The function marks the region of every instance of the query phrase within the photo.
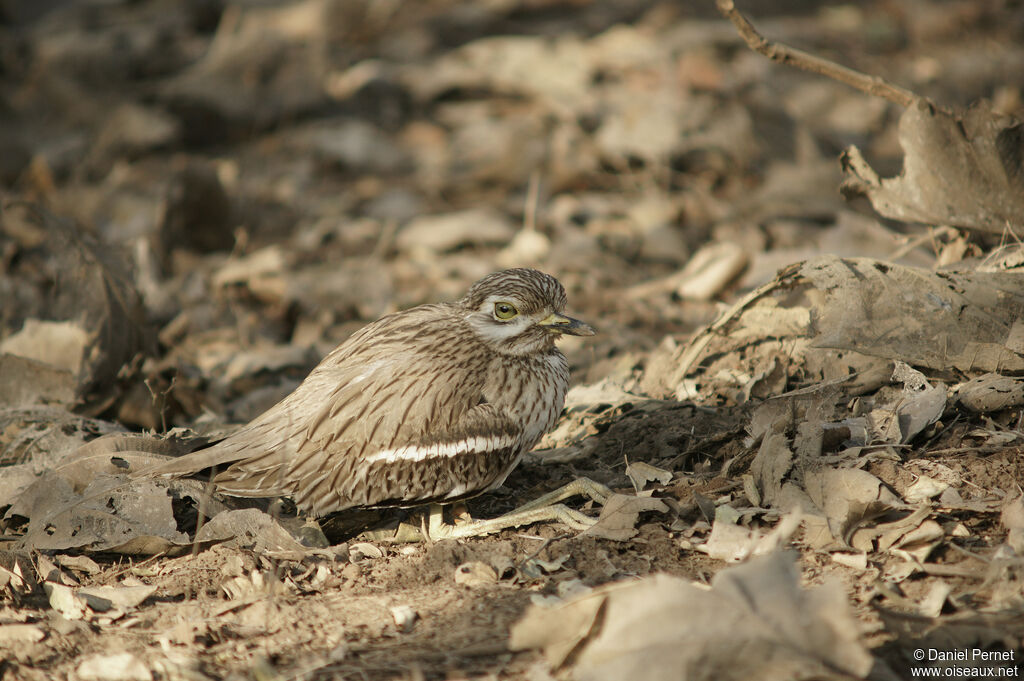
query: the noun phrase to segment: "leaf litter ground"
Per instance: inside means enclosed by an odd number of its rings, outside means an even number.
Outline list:
[[[0,53],[11,135],[0,157],[5,307],[0,345],[0,500],[5,512],[0,557],[0,678],[156,679],[251,678],[619,678],[640,668],[648,678],[907,678],[917,650],[986,652],[973,671],[1015,668],[1024,641],[1020,358],[1024,353],[1019,248],[991,236],[1013,221],[1014,201],[983,202],[1020,127],[999,128],[999,145],[970,183],[948,183],[950,214],[911,202],[915,177],[944,177],[940,162],[914,144],[913,116],[821,78],[787,72],[750,53],[714,10],[643,3],[425,3],[397,14],[371,0],[358,7],[313,0],[205,14],[201,6],[161,13],[145,2],[84,10],[72,3],[44,15],[14,5],[2,28],[21,48]],[[223,508],[195,481],[145,487],[125,485],[124,470],[179,447],[177,439],[125,438],[125,431],[182,427],[214,439],[286,395],[321,356],[361,325],[391,310],[453,297],[487,271],[523,263],[549,270],[566,283],[573,311],[600,328],[599,337],[566,343],[576,386],[558,426],[499,490],[469,503],[473,516],[493,517],[583,475],[617,492],[604,506],[572,502],[601,520],[583,534],[544,524],[458,542],[392,544],[327,525],[330,546],[307,549],[312,530],[273,508]],[[1021,112],[1011,67],[1021,59],[1018,10],[984,3],[923,3],[904,17],[881,4],[839,9],[778,1],[759,7],[773,36],[831,52],[956,105],[989,95],[999,116]],[[890,218],[918,214],[983,234],[881,222],[866,207],[841,201],[839,152],[851,144],[846,191],[866,194]],[[898,168],[905,150],[914,173],[880,181],[873,168]],[[199,509],[215,517],[195,536]]]

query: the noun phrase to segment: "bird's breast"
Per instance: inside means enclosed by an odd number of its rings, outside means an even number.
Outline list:
[[[532,449],[544,434],[553,427],[564,404],[569,378],[568,364],[564,356],[556,350],[541,356],[505,362],[492,374],[498,380],[492,381],[485,392],[488,401],[503,409],[515,423],[521,424],[522,452]]]

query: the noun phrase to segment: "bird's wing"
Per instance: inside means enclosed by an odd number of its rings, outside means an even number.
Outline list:
[[[325,456],[318,462],[322,465],[303,468],[299,482],[288,491],[298,506],[320,515],[357,506],[409,506],[434,501],[446,501],[473,496],[502,482],[517,461],[522,448],[521,427],[492,404],[479,404],[465,412],[462,419],[444,431],[427,433],[413,439],[398,438],[391,447],[377,446],[362,448],[359,456]]]

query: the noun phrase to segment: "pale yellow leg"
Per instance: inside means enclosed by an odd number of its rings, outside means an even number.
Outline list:
[[[541,508],[555,504],[573,496],[585,496],[599,504],[603,505],[613,493],[608,487],[582,476],[559,488],[523,505],[512,511],[509,515]]]
[[[493,519],[474,520],[454,525],[444,523],[442,506],[435,504],[430,505],[427,523],[421,529],[407,524],[402,524],[397,532],[391,531],[387,537],[376,534],[371,538],[376,540],[389,539],[393,541],[415,541],[419,539],[436,540],[480,536],[539,522],[561,522],[573,530],[582,531],[593,525],[597,519],[567,507],[559,502],[572,496],[584,495],[602,505],[612,493],[610,489],[587,478],[579,478],[564,486],[523,505],[508,513]],[[370,538],[364,533],[363,538]]]

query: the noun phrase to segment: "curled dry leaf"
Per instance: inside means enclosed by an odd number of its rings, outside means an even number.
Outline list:
[[[900,500],[877,477],[866,471],[853,468],[842,469],[822,468],[804,473],[804,484],[807,495],[827,518],[829,529],[835,539],[845,543],[849,534],[858,524],[898,505]]]
[[[231,546],[255,551],[259,553],[284,551],[304,553],[307,549],[293,537],[277,520],[267,513],[258,509],[240,509],[218,513],[212,518],[196,533],[195,540],[201,543],[226,542]]]
[[[604,503],[600,516],[595,524],[583,532],[581,536],[597,537],[617,541],[624,541],[631,538],[637,534],[635,527],[640,513],[652,511],[664,513],[669,510],[667,505],[659,499],[648,497],[640,497],[616,494],[612,494]]]
[[[922,475],[911,485],[907,489],[903,496],[907,503],[915,504],[919,502],[926,501],[942,494],[945,490],[949,488],[949,484],[935,479],[928,476]]]
[[[369,560],[381,559],[385,553],[377,546],[368,542],[356,542],[348,546],[349,554],[349,561],[354,564]]]
[[[52,268],[55,289],[47,295],[48,307],[25,317],[37,319],[28,321],[20,333],[7,339],[5,351],[35,358],[71,372],[76,399],[86,404],[77,408],[81,413],[96,412],[109,406],[109,401],[120,390],[119,375],[135,356],[150,346],[150,328],[141,299],[120,250],[100,241],[91,232],[35,206],[30,218],[47,236],[40,246],[48,256],[47,268]],[[61,321],[36,321],[44,316],[48,319]]]
[[[770,532],[765,533],[753,528],[748,528],[716,518],[712,526],[712,531],[708,541],[701,545],[695,546],[697,550],[707,553],[710,557],[730,562],[741,562],[752,556],[764,555],[780,549],[787,543],[801,523],[802,514],[798,509],[786,514]]]
[[[904,444],[911,440],[926,427],[940,419],[946,404],[946,391],[941,387],[931,385],[923,374],[901,361],[896,361],[892,380],[904,383],[904,389],[891,405],[883,406],[873,411],[869,419],[874,441]]]
[[[8,569],[0,565],[0,594],[8,595],[7,591],[14,593],[26,593],[31,592],[31,588],[21,574],[20,563],[16,562],[13,570]]]
[[[655,481],[662,485],[666,485],[672,480],[673,474],[671,471],[657,467],[642,461],[628,463],[626,467],[625,473],[632,483],[637,493],[643,491],[648,482]]]
[[[957,390],[957,399],[963,406],[972,411],[984,413],[993,412],[1017,407],[1024,404],[1024,381],[1016,378],[995,373],[987,373],[960,385]]]
[[[675,292],[684,299],[699,300],[710,300],[719,294],[743,272],[749,261],[749,253],[740,245],[728,242],[710,244],[700,249],[689,261],[681,273]]]
[[[923,563],[931,552],[941,541],[944,537],[944,531],[938,523],[932,520],[925,520],[921,525],[903,535],[891,551],[900,555],[910,556],[917,563]]]
[[[685,681],[689,679],[833,679],[864,676],[872,666],[872,658],[858,636],[856,621],[841,587],[833,582],[813,590],[802,590],[792,557],[780,551],[719,572],[709,590],[672,576],[658,575],[632,582],[603,587],[552,608],[533,605],[511,631],[510,649],[541,648],[553,668],[565,667],[570,677],[580,681]]]
[[[77,590],[77,595],[86,601],[91,609],[97,612],[103,612],[114,609],[124,611],[132,609],[138,606],[158,589],[154,586],[98,586],[81,588]]]
[[[791,363],[817,369],[825,379],[847,386],[854,395],[876,390],[893,373],[889,361],[898,360],[914,367],[940,371],[1024,373],[1024,351],[1020,340],[1024,326],[1024,278],[1014,273],[970,270],[937,272],[865,258],[841,258],[827,254],[791,266],[780,272],[774,280],[747,295],[673,356],[673,368],[662,382],[680,398],[693,397],[688,376],[696,370],[703,385],[700,396],[717,391],[728,396],[729,390],[715,386],[722,383],[719,366],[713,361],[701,370],[707,360],[779,338],[789,339],[786,349]],[[763,367],[752,365],[744,368],[752,374]],[[787,291],[786,302],[780,302],[777,292]]]
[[[1008,225],[1024,225],[1024,157],[1020,154],[1024,144],[1024,125],[1013,117],[995,115],[989,102],[980,101],[959,117],[940,110],[924,100],[919,100],[904,111],[899,122],[899,141],[905,153],[902,173],[897,177],[882,178],[870,167],[856,147],[850,147],[843,153],[842,162],[847,176],[842,189],[847,196],[866,195],[879,213],[891,219],[935,225],[949,225],[1003,235]]]
[[[73,588],[52,582],[45,582],[43,586],[48,598],[50,606],[64,617],[71,620],[83,619],[89,610],[86,600],[78,595]]]
[[[1006,502],[1000,513],[1000,522],[1008,531],[1006,542],[1015,552],[1019,556],[1024,554],[1024,495],[1018,494]]]
[[[824,299],[815,311],[813,327],[815,346],[851,350],[938,370],[1024,372],[1024,356],[1007,346],[1015,322],[1024,315],[1024,278],[1007,273],[963,272],[935,272],[862,258],[842,259],[832,256],[823,256],[792,267],[781,279],[803,279],[824,294]]]

